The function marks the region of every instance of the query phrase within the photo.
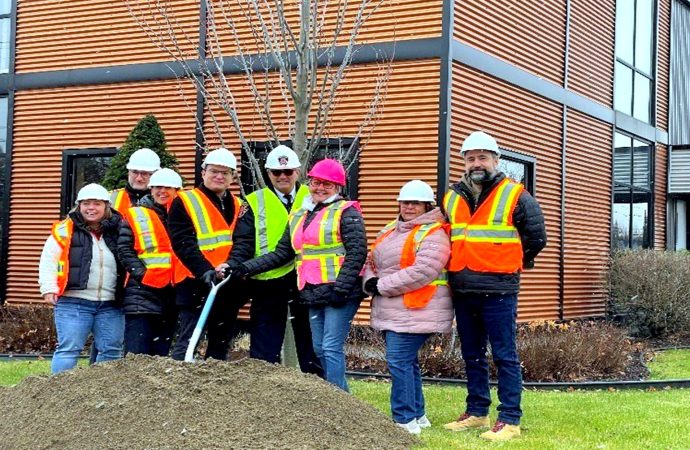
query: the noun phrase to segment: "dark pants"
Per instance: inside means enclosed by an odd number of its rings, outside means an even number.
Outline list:
[[[239,310],[246,302],[244,291],[238,289],[232,281],[221,288],[216,297],[206,322],[207,351],[204,357],[222,360],[227,360],[228,352]],[[188,279],[177,285],[178,325],[177,335],[171,358],[178,360],[183,360],[191,337],[198,321],[203,305],[200,301],[205,298],[209,290],[204,284],[194,279]]]
[[[491,402],[489,386],[489,368],[486,354],[488,341],[491,346],[492,357],[497,369],[498,381],[498,420],[510,424],[519,424],[522,413],[520,405],[522,386],[521,367],[516,345],[517,294],[485,294],[463,293],[454,295],[454,305],[458,331],[461,342],[461,350],[466,366],[468,396],[466,400],[467,406],[466,412],[475,416],[487,416]]]
[[[251,281],[252,302],[250,308],[250,357],[263,360],[272,363],[279,363],[281,359],[281,349],[283,344],[289,308],[291,321],[300,368],[303,372],[323,376],[323,371],[313,349],[308,307],[300,304],[295,299],[296,293],[294,276],[289,275],[278,280]],[[292,287],[284,281],[293,281]]]
[[[157,356],[168,356],[177,322],[177,309],[171,309],[165,314],[125,314],[125,348],[127,353]]]

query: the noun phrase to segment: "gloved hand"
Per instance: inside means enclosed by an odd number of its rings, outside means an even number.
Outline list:
[[[132,278],[138,282],[141,283],[146,273],[147,269],[145,268],[140,267],[138,268],[132,268],[130,272]]]
[[[346,292],[342,292],[335,289],[333,289],[331,294],[330,301],[329,303],[333,305],[339,305],[344,303],[348,301],[347,293]]]
[[[214,269],[210,269],[212,270],[209,270],[203,274],[201,280],[210,287],[211,287],[215,284],[216,280],[216,272]]]
[[[243,279],[248,275],[249,271],[244,264],[240,263],[232,266],[226,271],[226,276],[230,276],[232,280],[239,280]]]
[[[379,296],[381,295],[379,291],[377,286],[379,278],[377,277],[372,277],[365,282],[364,288],[366,292],[373,296]]]

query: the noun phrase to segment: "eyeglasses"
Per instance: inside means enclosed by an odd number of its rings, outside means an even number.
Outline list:
[[[208,171],[212,176],[221,175],[225,177],[227,177],[232,174],[232,171],[230,170],[223,171],[223,170],[212,169],[208,169]]]
[[[289,177],[292,176],[295,170],[293,169],[270,169],[270,172],[273,176],[278,177],[284,174],[284,175]]]
[[[312,179],[310,180],[309,181],[309,185],[314,188],[319,188],[317,187],[321,186],[325,189],[329,190],[335,188],[335,183],[330,182],[317,179]]]
[[[130,170],[130,173],[136,177],[139,176],[146,178],[150,177],[151,176],[153,172],[144,171],[136,170]]]
[[[408,201],[404,200],[399,202],[402,206],[418,206],[423,205],[424,202],[420,201]]]

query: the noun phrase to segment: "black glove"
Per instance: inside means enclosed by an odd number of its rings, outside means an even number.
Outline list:
[[[146,273],[147,269],[144,267],[139,267],[137,268],[132,268],[130,271],[131,277],[138,282],[141,283]]]
[[[211,269],[211,270],[206,271],[202,276],[201,280],[210,287],[211,287],[215,284],[216,278],[216,274],[215,270]]]
[[[333,289],[331,294],[330,301],[329,303],[333,305],[339,305],[347,302],[348,301],[347,292],[342,292],[335,289]]]
[[[379,278],[377,277],[372,277],[365,282],[364,288],[366,292],[373,296],[379,296],[381,295],[379,291],[377,286]]]

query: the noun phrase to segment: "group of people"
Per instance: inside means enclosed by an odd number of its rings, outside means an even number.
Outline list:
[[[431,334],[449,332],[455,318],[468,380],[465,412],[444,428],[456,431],[490,427],[488,414],[490,405],[487,343],[498,371],[498,418],[493,427],[480,436],[490,440],[508,440],[520,434],[522,379],[516,344],[517,297],[521,270],[532,267],[534,258],[546,245],[544,218],[538,203],[523,187],[498,170],[500,150],[492,136],[478,130],[465,138],[461,150],[466,173],[448,192],[438,207],[431,185],[414,179],[399,189],[397,217],[381,230],[369,250],[360,204],[343,196],[347,172],[338,160],[322,159],[309,170],[306,184],[299,183],[301,162],[295,152],[281,144],[268,153],[265,166],[270,183],[241,200],[230,191],[238,165],[233,153],[223,148],[209,152],[202,165],[202,184],[184,192],[180,176],[171,169],[161,169],[157,154],[149,149],[140,149],[129,158],[127,187],[110,193],[95,183],[80,189],[75,207],[64,220],[55,224],[41,256],[39,283],[44,300],[54,305],[58,344],[51,366],[54,373],[74,367],[89,334],[93,333],[98,362],[116,359],[125,351],[183,359],[210,287],[227,277],[232,278],[221,287],[207,320],[207,357],[226,359],[238,311],[250,297],[250,357],[279,363],[287,322],[292,325],[300,368],[348,391],[344,345],[360,303],[368,295],[372,297],[371,325],[385,334],[386,357],[392,380],[391,407],[393,420],[413,435],[432,425],[426,415],[418,353]]]

